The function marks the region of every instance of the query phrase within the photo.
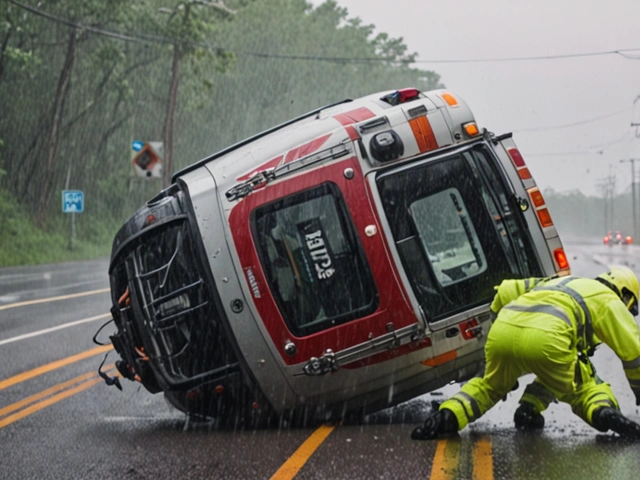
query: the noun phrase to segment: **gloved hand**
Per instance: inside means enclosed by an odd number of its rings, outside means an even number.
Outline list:
[[[601,432],[605,432],[610,429],[617,433],[623,437],[633,439],[640,440],[640,425],[628,419],[620,412],[617,409],[609,407],[603,407],[598,409],[593,413],[592,422],[593,426]]]
[[[425,421],[422,426],[415,428],[412,433],[411,438],[414,440],[432,440],[444,435],[450,435],[457,432],[458,428],[458,422],[453,412],[445,408],[432,413]]]

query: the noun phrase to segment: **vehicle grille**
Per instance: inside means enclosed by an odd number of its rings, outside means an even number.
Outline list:
[[[113,343],[128,352],[119,352],[139,374],[149,373],[144,362],[149,363],[161,389],[186,390],[218,379],[223,380],[226,376],[239,371],[238,364],[223,330],[211,291],[203,274],[203,266],[199,261],[201,257],[196,250],[186,217],[181,215],[135,238],[118,255],[112,269],[111,279],[114,298],[129,289],[129,305],[118,305],[117,325],[119,330],[119,339]]]

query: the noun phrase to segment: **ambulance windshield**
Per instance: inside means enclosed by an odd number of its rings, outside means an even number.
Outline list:
[[[385,211],[404,267],[423,309],[432,322],[468,308],[490,302],[494,294],[493,286],[499,284],[503,278],[520,278],[540,275],[540,269],[525,227],[516,209],[510,206],[508,190],[488,150],[481,146],[440,160],[407,167],[379,176],[378,184]]]

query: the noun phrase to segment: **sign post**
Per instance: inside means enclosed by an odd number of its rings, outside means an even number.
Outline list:
[[[69,249],[72,250],[74,245],[75,237],[75,214],[84,212],[84,194],[82,191],[74,190],[62,190],[62,209],[63,213],[71,213],[71,228],[69,244]]]

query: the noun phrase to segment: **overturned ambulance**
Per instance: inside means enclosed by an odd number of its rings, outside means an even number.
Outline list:
[[[240,142],[175,174],[172,185],[146,204],[121,228],[114,241],[110,267],[113,318],[118,331],[110,338],[121,359],[116,363],[121,376],[140,382],[151,392],[163,392],[171,403],[188,414],[225,418],[252,418],[297,413],[309,418],[337,418],[348,412],[372,412],[481,373],[484,341],[491,323],[489,308],[495,286],[505,279],[569,274],[568,262],[545,202],[509,133],[497,136],[477,126],[471,111],[461,99],[450,92],[403,89],[350,100],[319,109]]]

